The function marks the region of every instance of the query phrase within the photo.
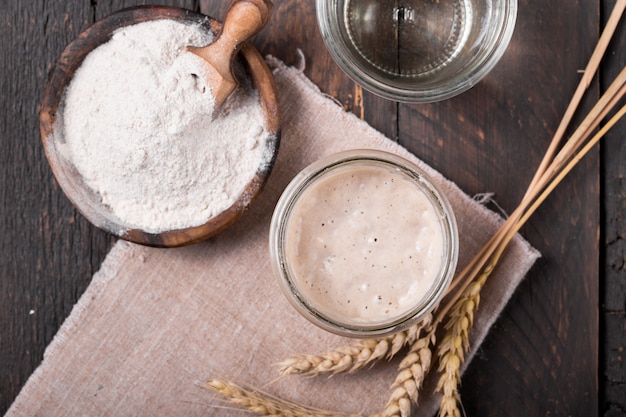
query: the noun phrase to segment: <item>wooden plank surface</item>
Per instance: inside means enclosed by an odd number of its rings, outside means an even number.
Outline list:
[[[597,413],[596,378],[598,342],[596,336],[597,329],[599,188],[597,151],[585,159],[523,229],[524,236],[542,253],[542,257],[521,285],[470,367],[463,381],[462,395],[467,415],[498,416],[525,414],[530,416],[551,415],[591,416]],[[469,194],[490,192],[505,211],[511,213],[521,198],[563,114],[580,76],[577,70],[584,67],[594,45],[592,34],[597,32],[597,7],[588,1],[584,8],[565,8],[559,2],[521,1],[516,31],[504,59],[482,83],[460,97],[430,106],[401,106],[400,125],[409,127],[400,133],[401,142],[459,184]],[[591,94],[598,94],[596,85]]]
[[[588,156],[523,229],[524,236],[544,255],[514,296],[463,378],[463,402],[468,415],[559,415],[588,416],[625,411],[623,353],[625,339],[624,254],[625,128],[623,122],[610,143]],[[262,53],[276,56],[290,65],[303,65],[305,74],[322,90],[377,129],[403,145],[461,186],[469,195],[491,191],[499,205],[508,213],[516,206],[559,121],[597,38],[603,11],[614,2],[581,1],[573,8],[568,0],[520,0],[518,22],[511,46],[498,66],[482,83],[463,95],[444,102],[428,105],[399,104],[375,97],[351,82],[330,59],[317,29],[313,0],[276,0],[272,21],[254,41]],[[109,250],[113,239],[89,225],[72,207],[52,178],[39,141],[37,111],[49,70],[66,44],[90,23],[122,7],[142,3],[138,1],[84,1],[50,2],[32,0],[0,4],[0,141],[0,217],[2,232],[0,243],[0,413],[4,413],[43,357],[43,352]],[[228,0],[152,2],[187,7],[222,19]],[[603,78],[591,88],[595,97],[618,66],[624,66],[624,29],[609,61],[603,66]],[[603,304],[599,305],[601,277]],[[601,334],[599,308],[603,311]]]
[[[601,146],[602,212],[601,258],[600,347],[600,397],[601,411],[608,417],[618,417],[626,415],[626,140],[626,129],[623,122],[621,127],[607,136]],[[601,88],[606,88],[618,73],[619,69],[626,66],[626,21],[623,20],[618,30],[618,35],[611,44],[601,75]],[[602,15],[603,21],[607,19],[614,0],[605,0],[602,4]]]
[[[6,410],[26,380],[42,359],[44,350],[99,266],[111,244],[110,238],[92,227],[76,212],[55,183],[45,159],[38,132],[38,108],[48,74],[63,47],[91,21],[91,9],[76,2],[31,2],[2,2],[0,9],[0,42],[2,54],[0,61],[0,135],[1,140],[0,163],[0,231],[0,333],[0,413]]]

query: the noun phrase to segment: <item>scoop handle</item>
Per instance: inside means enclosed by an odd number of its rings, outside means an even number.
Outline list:
[[[232,55],[234,55],[241,45],[259,32],[265,26],[269,19],[273,5],[270,0],[234,0],[230,5],[227,12],[222,31],[218,40],[226,47],[232,50]]]
[[[199,54],[213,66],[224,79],[231,83],[236,83],[232,70],[232,61],[243,43],[244,43],[261,30],[269,20],[273,3],[269,0],[233,0],[228,9],[222,28],[215,42],[195,52]]]

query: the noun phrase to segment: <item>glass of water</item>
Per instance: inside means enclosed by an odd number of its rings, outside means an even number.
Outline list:
[[[455,96],[469,89],[484,77],[495,65],[503,54],[509,43],[514,29],[517,11],[517,0],[316,0],[317,18],[323,39],[332,57],[347,75],[364,88],[387,99],[405,102],[435,102]]]

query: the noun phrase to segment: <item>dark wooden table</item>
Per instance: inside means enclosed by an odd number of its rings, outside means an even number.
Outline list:
[[[617,416],[626,414],[625,348],[626,344],[626,222],[622,216],[626,209],[626,125],[624,121],[604,142],[587,156],[522,230],[523,235],[544,254],[515,294],[463,378],[462,397],[467,415],[498,416]],[[316,25],[314,0],[277,0],[270,25],[254,41],[262,53],[274,55],[291,65],[298,62],[298,47],[306,59],[305,73],[325,92],[392,139],[399,142],[455,182],[470,195],[491,191],[504,211],[511,212],[519,201],[563,114],[614,0],[520,0],[517,26],[511,45],[495,70],[477,86],[457,98],[431,105],[406,105],[380,99],[360,89],[339,70],[326,51]],[[0,224],[0,412],[4,413],[43,357],[44,350],[89,283],[114,241],[111,237],[89,225],[71,205],[53,179],[41,146],[38,130],[38,109],[48,75],[64,46],[94,20],[141,1],[2,1],[0,5]],[[623,22],[584,104],[587,109],[626,61],[626,26]],[[228,0],[196,1],[156,1],[197,10],[222,19]]]

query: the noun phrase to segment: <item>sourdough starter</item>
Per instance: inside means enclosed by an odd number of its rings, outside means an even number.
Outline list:
[[[285,246],[286,258],[299,291],[324,315],[339,322],[370,325],[401,317],[419,304],[439,277],[444,255],[444,234],[438,214],[428,198],[407,175],[395,169],[370,166],[338,168],[302,193],[288,221]]]

